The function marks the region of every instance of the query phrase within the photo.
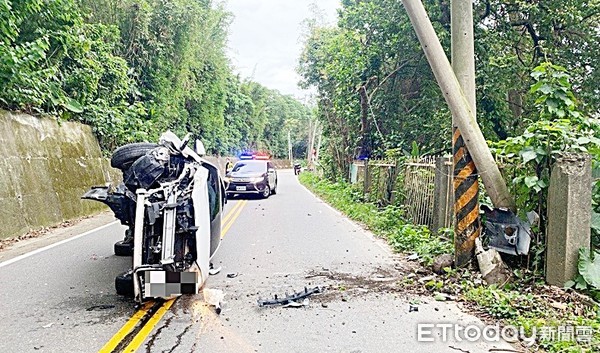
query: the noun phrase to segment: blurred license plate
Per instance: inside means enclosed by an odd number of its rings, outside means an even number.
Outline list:
[[[236,186],[236,191],[246,191],[246,186]]]

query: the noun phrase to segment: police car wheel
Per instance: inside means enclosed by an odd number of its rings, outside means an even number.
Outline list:
[[[270,196],[271,192],[270,186],[266,185],[264,191],[262,193],[262,197],[264,198],[268,198]]]

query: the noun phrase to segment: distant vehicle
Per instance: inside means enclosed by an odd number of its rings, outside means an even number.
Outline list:
[[[228,197],[238,194],[257,194],[267,199],[271,194],[276,194],[278,179],[276,170],[272,162],[267,160],[259,160],[253,159],[251,160],[241,160],[236,163],[230,172],[225,175],[225,180],[228,184],[226,191]]]

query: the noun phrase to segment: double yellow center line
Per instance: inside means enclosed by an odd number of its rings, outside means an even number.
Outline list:
[[[222,220],[222,224],[226,224],[222,227],[221,234],[221,239],[223,239],[237,218],[248,201],[244,199],[237,202],[229,212],[224,216]]]
[[[174,303],[177,298],[173,298],[165,301],[150,301],[145,303],[121,328],[99,351],[99,353],[124,352],[135,352],[143,343],[154,328]],[[239,200],[232,208],[222,219],[221,239],[223,239],[239,215],[246,204],[248,200]],[[129,343],[126,343],[126,339],[137,329],[137,333]]]

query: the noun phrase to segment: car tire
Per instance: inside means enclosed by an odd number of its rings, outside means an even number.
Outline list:
[[[270,189],[269,185],[266,185],[264,190],[261,195],[263,199],[264,197],[265,199],[269,197],[271,193],[271,189]]]
[[[114,244],[114,254],[117,256],[133,256],[133,244],[129,242],[127,244],[123,241],[119,241]]]
[[[274,186],[272,190],[271,189],[271,194],[273,195],[277,194],[277,188],[278,184],[277,181],[276,181]]]
[[[130,271],[122,273],[115,278],[115,288],[118,295],[129,297],[133,297],[134,295],[133,275]]]
[[[131,143],[122,146],[116,149],[113,153],[111,159],[111,166],[115,168],[123,170],[127,170],[137,159],[146,154],[150,151],[159,146],[154,143]]]

